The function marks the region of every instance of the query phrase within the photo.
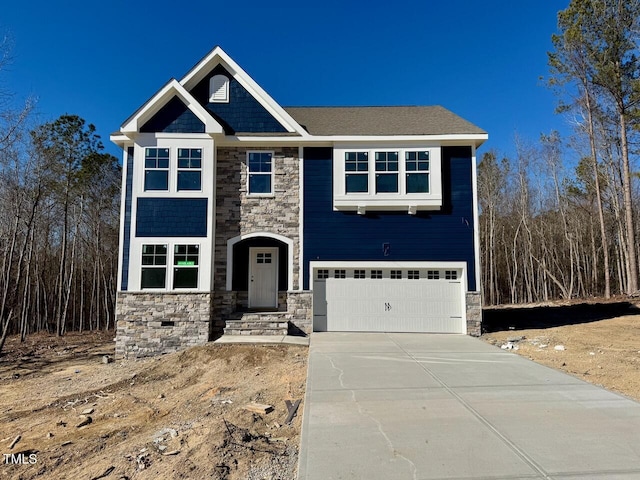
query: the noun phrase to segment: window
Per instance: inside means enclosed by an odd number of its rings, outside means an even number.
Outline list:
[[[345,181],[346,193],[355,193],[368,192],[368,152],[345,152]]]
[[[446,270],[445,273],[445,279],[450,280],[456,280],[457,278],[457,272],[454,270]]]
[[[199,245],[174,245],[174,269],[173,288],[197,288],[199,256]]]
[[[382,270],[371,270],[371,279],[382,279]]]
[[[196,191],[201,190],[202,149],[192,149],[178,148],[177,191]]]
[[[141,287],[141,289],[160,288],[165,288],[166,280],[166,273],[167,245],[142,245],[142,252]]]
[[[145,164],[144,187],[145,191],[153,190],[168,191],[169,163],[169,148],[145,148]]]
[[[357,279],[365,279],[366,277],[365,270],[355,270],[354,273],[354,278]]]
[[[209,85],[209,101],[213,103],[229,103],[229,79],[226,75],[217,74],[210,78]]]
[[[405,154],[406,180],[406,193],[429,193],[429,151],[407,151]]]
[[[391,270],[390,275],[391,279],[402,279],[402,271],[400,270]]]
[[[267,252],[265,253],[257,253],[256,263],[261,264],[271,264],[272,262],[272,254]]]
[[[437,270],[428,270],[427,273],[427,278],[430,279],[439,279],[440,277],[440,272]]]
[[[419,270],[409,270],[407,275],[409,280],[414,279],[412,280],[420,279],[420,274]]]
[[[327,269],[319,269],[317,272],[317,279],[325,279],[329,278],[329,270]]]
[[[338,269],[334,270],[334,278],[337,278],[342,279],[346,278],[346,270],[341,270]]]
[[[247,152],[248,178],[248,195],[270,195],[273,191],[273,173],[272,152]]]
[[[376,187],[376,193],[398,193],[398,152],[375,152]]]

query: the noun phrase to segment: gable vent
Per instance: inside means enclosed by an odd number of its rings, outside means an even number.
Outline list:
[[[219,74],[220,75],[215,75],[210,79],[209,90],[210,96],[209,101],[213,103],[229,103],[229,79],[227,76]]]

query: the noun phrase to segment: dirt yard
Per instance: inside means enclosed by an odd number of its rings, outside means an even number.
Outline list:
[[[288,414],[286,402],[304,399],[308,347],[294,346],[208,345],[152,359],[103,363],[103,355],[113,355],[114,347],[112,336],[103,334],[70,334],[60,339],[43,335],[32,335],[24,345],[15,338],[9,339],[0,362],[0,477],[4,479],[190,479],[295,479],[303,403],[290,425],[285,424]],[[275,407],[268,413],[244,409],[252,403]]]
[[[497,331],[483,334],[482,338],[488,342],[512,351],[542,364],[561,370],[589,382],[640,401],[640,311],[637,304],[612,301],[525,308],[503,308],[485,312],[489,327]]]

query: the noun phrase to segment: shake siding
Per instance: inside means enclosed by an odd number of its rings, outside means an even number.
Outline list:
[[[304,288],[309,289],[309,260],[415,261],[467,261],[468,290],[475,290],[471,164],[471,149],[466,147],[443,147],[442,161],[444,206],[440,211],[419,212],[415,215],[410,215],[406,212],[369,212],[365,215],[358,215],[354,212],[335,212],[332,206],[332,150],[328,148],[305,148],[304,183]],[[385,257],[383,250],[383,243],[390,243],[390,254]]]

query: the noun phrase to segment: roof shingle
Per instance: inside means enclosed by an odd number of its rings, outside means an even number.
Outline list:
[[[284,107],[287,112],[312,135],[352,135],[356,136],[365,135],[436,135],[459,134],[486,134],[486,132],[478,127],[440,106],[380,106],[378,107]]]

